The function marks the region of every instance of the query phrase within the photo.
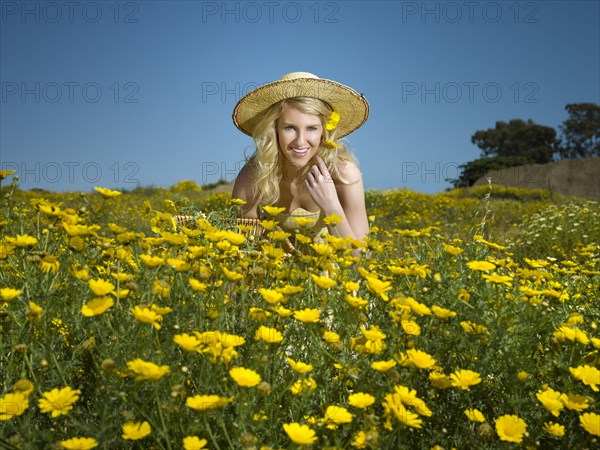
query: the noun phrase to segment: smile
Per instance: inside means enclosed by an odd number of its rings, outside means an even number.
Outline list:
[[[306,154],[309,150],[309,148],[297,149],[299,148],[291,148],[291,150],[295,155],[302,156]]]

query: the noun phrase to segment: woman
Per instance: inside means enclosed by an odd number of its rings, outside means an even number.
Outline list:
[[[347,135],[362,125],[368,117],[369,105],[364,97],[348,87],[330,80],[321,79],[310,73],[296,72],[285,75],[280,80],[262,86],[249,93],[238,102],[233,113],[233,121],[241,131],[253,137],[257,151],[247,162],[235,180],[232,197],[244,200],[243,218],[263,218],[261,206],[268,205],[285,208],[286,212],[277,218],[285,229],[300,228],[302,219],[294,220],[299,217],[312,219],[312,229],[321,229],[325,217],[335,214],[342,220],[334,226],[329,226],[329,232],[334,235],[362,240],[369,232],[362,177],[356,163],[340,138]]]

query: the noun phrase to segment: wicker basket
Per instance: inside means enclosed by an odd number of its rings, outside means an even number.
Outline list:
[[[264,235],[265,231],[258,218],[237,218],[235,226],[237,231],[242,233],[247,237],[251,235],[258,236]],[[178,226],[183,226],[187,228],[197,228],[196,217],[189,215],[176,215],[174,218]],[[295,253],[298,251],[287,237],[282,243],[284,250],[289,253]],[[239,228],[239,226],[252,227],[250,230],[242,232]],[[275,230],[282,231],[281,227],[277,226]]]

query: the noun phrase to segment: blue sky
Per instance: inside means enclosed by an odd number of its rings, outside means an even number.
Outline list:
[[[368,122],[346,139],[357,156],[367,189],[405,188],[434,194],[450,187],[444,179],[457,177],[459,165],[478,158],[481,152],[469,140],[475,131],[494,127],[496,122],[520,118],[556,128],[567,118],[565,104],[600,101],[600,9],[598,1],[323,1],[200,2],[196,1],[1,1],[0,28],[0,168],[18,170],[22,189],[40,188],[56,191],[88,191],[97,186],[128,190],[140,186],[169,186],[189,178],[200,184],[233,179],[252,149],[252,140],[235,128],[230,117],[237,100],[250,89],[293,71],[305,71],[346,84],[367,96],[372,110]]]

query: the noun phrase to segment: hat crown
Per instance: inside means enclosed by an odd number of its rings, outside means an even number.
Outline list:
[[[292,72],[287,74],[286,74],[280,78],[280,81],[293,80],[293,79],[306,78],[318,79],[320,78],[311,73],[305,72]]]

